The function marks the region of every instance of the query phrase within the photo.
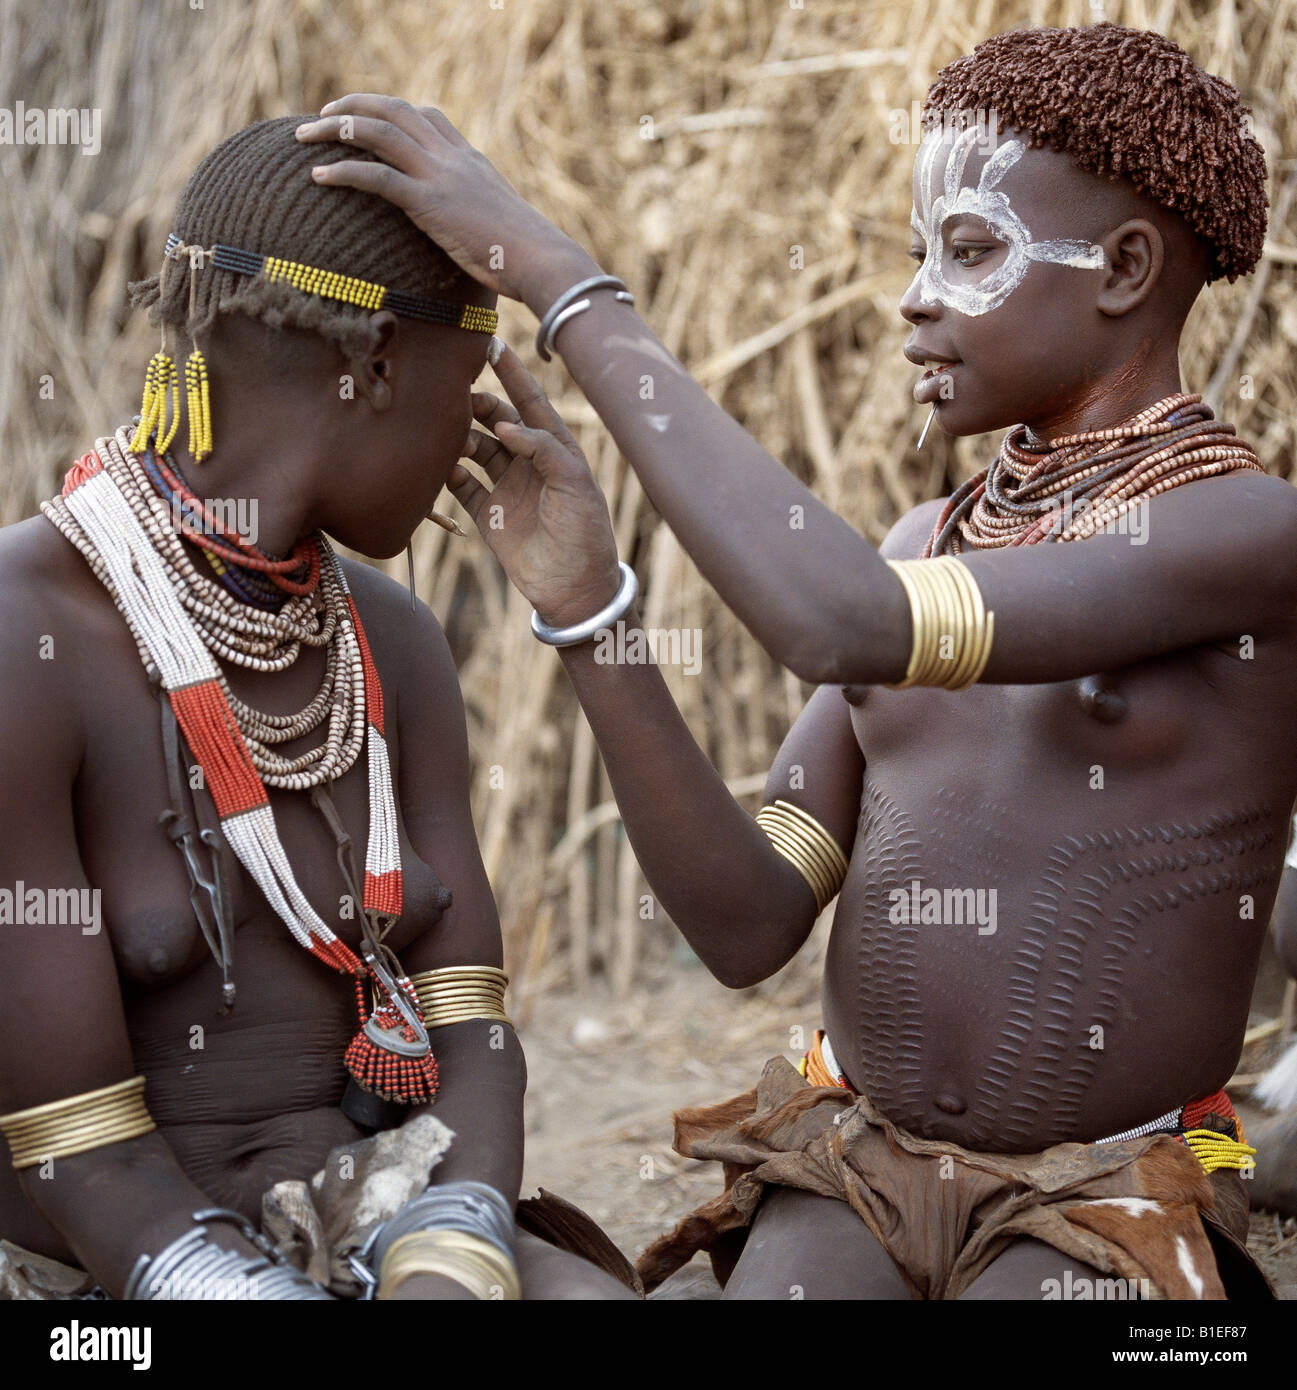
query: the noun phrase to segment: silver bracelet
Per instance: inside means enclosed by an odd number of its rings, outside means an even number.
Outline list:
[[[619,562],[622,581],[618,591],[607,605],[593,616],[581,623],[563,628],[554,627],[543,622],[534,609],[531,621],[532,631],[539,640],[553,646],[564,647],[586,642],[599,631],[619,619],[629,608],[638,595],[638,580],[632,568],[626,562]]]
[[[333,1295],[285,1261],[241,1214],[221,1209],[207,1209],[193,1214],[198,1229],[189,1230],[154,1256],[141,1255],[134,1266],[123,1295],[125,1301],[234,1301],[257,1300],[336,1301]],[[209,1238],[205,1222],[222,1219],[234,1223],[261,1254],[252,1258],[216,1245]]]
[[[581,298],[585,293],[601,288],[612,288],[617,291],[615,299],[634,305],[634,298],[620,278],[608,275],[599,275],[580,281],[559,296],[541,319],[536,336],[536,350],[543,361],[551,361],[556,333],[565,323],[590,307],[590,300]]]
[[[514,1213],[501,1193],[487,1184],[468,1179],[429,1188],[408,1202],[371,1233],[360,1250],[348,1258],[352,1271],[365,1288],[362,1298],[368,1301],[374,1297],[383,1263],[389,1249],[399,1238],[417,1231],[448,1229],[477,1235],[498,1248],[516,1264],[516,1229]]]

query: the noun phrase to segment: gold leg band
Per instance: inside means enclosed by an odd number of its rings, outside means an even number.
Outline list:
[[[494,1297],[517,1301],[522,1296],[516,1267],[507,1255],[492,1243],[469,1233],[446,1229],[415,1231],[394,1241],[384,1258],[376,1298],[385,1300],[404,1279],[421,1274],[443,1275],[462,1285],[482,1301]]]
[[[479,1018],[513,1025],[504,1009],[504,995],[509,977],[498,967],[462,966],[419,972],[410,977],[416,993],[426,1026],[430,1029]]]
[[[942,556],[934,559],[887,561],[903,585],[910,605],[913,631],[912,654],[903,680],[889,687],[897,690],[920,684],[959,692],[981,679],[991,653],[995,613],[986,610],[977,583],[965,565],[956,557]]]
[[[817,911],[821,912],[839,891],[846,876],[848,861],[841,849],[820,823],[802,809],[781,799],[772,805],[762,806],[755,818],[776,851],[791,863],[808,883],[816,899]]]
[[[67,1157],[149,1134],[156,1127],[143,1102],[144,1077],[138,1076],[113,1085],[0,1117],[0,1130],[10,1147],[14,1169],[22,1170],[50,1159]]]

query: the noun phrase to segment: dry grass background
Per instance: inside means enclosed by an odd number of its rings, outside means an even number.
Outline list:
[[[910,277],[907,225],[912,144],[891,143],[892,111],[910,111],[940,66],[1002,28],[1110,20],[1164,31],[1245,93],[1270,164],[1272,219],[1265,263],[1251,280],[1214,287],[1196,307],[1182,351],[1186,383],[1204,388],[1277,473],[1292,469],[1297,371],[1297,233],[1288,212],[1297,175],[1297,3],[1255,3],[909,0],[713,0],[661,4],[646,0],[254,0],[188,8],[184,0],[5,0],[0,6],[0,105],[99,107],[103,150],[91,159],[71,147],[0,148],[0,444],[0,523],[30,515],[76,455],[132,412],[154,334],[125,309],[125,281],[156,271],[173,203],[190,168],[221,137],[256,118],[309,111],[347,90],[383,90],[442,107],[524,193],[636,289],[640,310],[723,406],[874,541],[903,511],[982,467],[993,441],[932,439],[922,456],[897,303]],[[553,654],[530,637],[527,608],[480,545],[426,527],[416,546],[419,591],[448,626],[461,668],[475,765],[474,810],[521,998],[604,975],[622,996],[674,940],[667,923],[639,918],[643,882],[618,823],[590,735]],[[694,733],[736,790],[751,796],[806,692],[768,659],[701,581],[557,363],[540,374],[581,440],[611,503],[621,548],[645,584],[645,625],[703,629],[703,675],[665,669]],[[503,333],[529,357],[532,325],[517,305],[505,305]]]

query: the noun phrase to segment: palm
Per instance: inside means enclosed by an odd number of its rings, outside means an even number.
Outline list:
[[[491,480],[489,492],[461,467],[451,479],[451,487],[516,586],[549,622],[579,620],[605,604],[617,586],[616,548],[606,504],[580,450],[547,399],[516,356],[505,347],[495,370],[523,413],[490,395],[474,395],[474,412],[478,420],[496,431],[497,438],[474,430],[471,456]]]

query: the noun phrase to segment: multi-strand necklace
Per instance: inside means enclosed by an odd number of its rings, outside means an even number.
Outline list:
[[[1150,497],[1201,478],[1242,469],[1265,471],[1252,448],[1237,438],[1233,426],[1216,420],[1198,395],[1173,394],[1117,426],[1037,442],[1022,424],[1009,431],[993,464],[960,486],[946,503],[924,550],[924,557],[1035,543],[1050,539],[1070,541],[1092,536]]]
[[[60,496],[41,503],[42,512],[81,553],[127,622],[146,667],[152,669],[201,768],[226,840],[298,942],[333,968],[354,977],[362,1029],[347,1051],[347,1068],[361,1085],[388,1098],[416,1103],[433,1097],[437,1072],[414,991],[381,939],[402,909],[402,876],[391,768],[385,739],[382,690],[358,611],[337,557],[322,532],[301,543],[286,561],[267,556],[237,537],[171,524],[177,495],[193,517],[207,514],[165,459],[130,452],[128,430],[102,439],[67,472]],[[319,917],[299,887],[278,835],[266,787],[313,791],[342,847],[347,837],[328,800],[328,786],[354,766],[364,742],[368,744],[369,830],[361,905],[363,961]],[[274,672],[288,668],[306,645],[326,648],[326,670],[319,690],[295,716],[258,712],[234,696],[217,659],[257,671]],[[276,613],[252,608],[196,567],[184,540],[219,550],[222,565],[263,574],[288,596]],[[322,746],[290,759],[275,748],[328,725]],[[363,981],[373,986],[378,1006],[367,1012]]]

